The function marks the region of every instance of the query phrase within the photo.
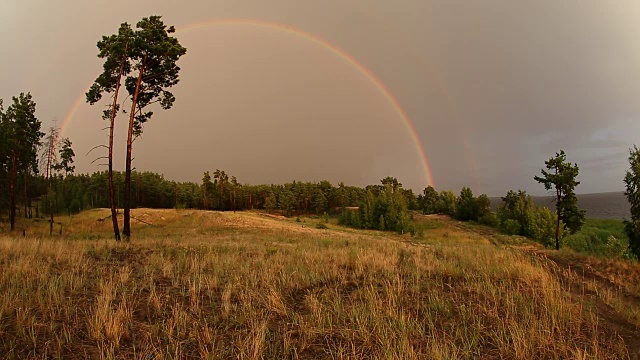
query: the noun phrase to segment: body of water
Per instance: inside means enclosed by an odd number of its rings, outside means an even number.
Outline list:
[[[630,207],[623,192],[608,192],[604,193],[582,194],[578,195],[578,206],[587,211],[586,216],[588,218],[615,219],[630,219]],[[534,202],[540,206],[545,206],[555,210],[554,199],[550,196],[543,196],[541,197],[533,197]],[[501,197],[491,198],[494,211],[501,202]]]

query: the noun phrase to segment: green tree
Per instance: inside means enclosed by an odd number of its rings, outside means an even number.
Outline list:
[[[290,190],[287,189],[282,191],[279,195],[278,200],[280,210],[282,210],[285,216],[291,216],[295,207],[295,198],[293,194]]]
[[[452,191],[448,190],[442,190],[439,196],[438,209],[438,213],[451,216],[455,216],[456,210],[457,196]]]
[[[468,187],[463,187],[459,196],[456,203],[456,211],[455,216],[457,219],[462,221],[477,220],[478,216],[479,210],[476,199],[473,195],[472,190]]]
[[[213,183],[211,181],[211,177],[208,171],[204,173],[201,186],[202,192],[202,206],[204,210],[209,210],[210,208],[211,197],[211,193],[214,187]]]
[[[326,211],[327,207],[327,200],[324,194],[319,188],[316,192],[314,200],[314,206],[316,214],[319,214]]]
[[[51,126],[46,135],[44,143],[43,151],[41,155],[41,163],[44,167],[44,175],[48,185],[48,190],[46,200],[49,210],[50,220],[49,218],[49,223],[50,236],[53,232],[54,218],[54,197],[53,184],[54,172],[57,168],[57,156],[56,152],[59,138],[60,129],[55,126]]]
[[[131,64],[129,60],[129,45],[133,37],[133,32],[130,25],[126,23],[122,23],[117,33],[109,36],[103,36],[102,40],[98,41],[97,46],[99,50],[98,57],[105,60],[103,66],[103,73],[100,74],[86,94],[86,102],[93,105],[102,99],[103,93],[108,93],[112,94],[112,102],[107,110],[103,111],[102,120],[109,120],[108,155],[108,181],[111,217],[115,240],[119,241],[121,240],[117,216],[113,175],[113,143],[114,137],[115,119],[119,110],[118,96],[122,81],[122,77],[128,75],[131,71]]]
[[[276,197],[274,193],[270,191],[268,196],[265,198],[264,207],[266,211],[270,213],[277,209],[277,201]]]
[[[557,218],[555,214],[545,207],[538,207],[536,206],[533,211],[533,215],[527,231],[528,235],[541,243],[546,247],[551,247],[554,245],[555,229]]]
[[[29,174],[37,172],[37,155],[38,149],[41,144],[41,138],[45,135],[40,130],[41,126],[41,122],[36,118],[35,113],[36,105],[30,93],[26,94],[22,93],[17,97],[12,97],[13,103],[8,107],[5,115],[6,119],[8,145],[11,167],[9,179],[10,225],[11,231],[15,230],[16,208],[16,181],[18,172],[22,171],[24,175],[25,203],[25,211],[28,200],[27,191],[27,185]]]
[[[624,181],[626,189],[625,194],[630,205],[631,220],[625,220],[625,231],[629,239],[629,249],[636,257],[640,258],[640,150],[635,144],[632,150],[630,148],[630,154],[628,159],[630,167],[625,176]]]
[[[382,183],[383,187],[390,186],[393,192],[396,192],[400,187],[401,189],[402,185],[397,179],[398,178],[388,176],[381,180],[381,185]]]
[[[132,99],[127,137],[125,169],[125,199],[123,233],[125,237],[130,238],[130,217],[132,154],[133,138],[141,136],[144,124],[152,117],[153,112],[146,109],[151,105],[157,102],[163,110],[170,109],[175,101],[174,95],[166,89],[176,85],[179,81],[179,68],[176,63],[182,55],[186,54],[186,48],[182,47],[176,38],[170,35],[176,32],[173,26],[167,27],[158,15],[141,19],[137,24],[137,28],[131,40],[127,55],[131,62],[132,75],[127,76],[125,83],[128,92]]]
[[[477,215],[477,219],[478,221],[486,216],[490,213],[491,213],[491,201],[487,195],[486,194],[482,194],[476,198],[477,210],[478,211]]]
[[[579,173],[579,169],[576,163],[572,164],[566,161],[566,155],[562,149],[556,156],[544,162],[548,171],[541,170],[542,176],[535,176],[534,179],[538,182],[544,185],[546,190],[551,190],[555,192],[556,210],[557,217],[555,237],[556,243],[556,250],[559,250],[560,242],[561,224],[564,224],[572,235],[579,231],[585,221],[585,211],[578,208],[577,203],[577,198],[574,191],[576,187],[580,182],[576,180]]]
[[[520,235],[527,236],[529,235],[528,230],[532,221],[534,208],[533,200],[525,191],[521,190],[516,191],[509,190],[505,197],[502,197],[502,202],[498,208],[498,216],[502,231],[511,235]]]
[[[56,170],[63,171],[66,177],[74,173],[75,169],[74,162],[75,153],[72,148],[72,142],[67,138],[62,138],[62,145],[59,151],[59,157],[60,161],[55,166]]]
[[[432,214],[437,213],[438,209],[439,195],[437,191],[430,185],[423,190],[423,194],[420,197],[419,201],[420,207],[424,215],[425,214]]]

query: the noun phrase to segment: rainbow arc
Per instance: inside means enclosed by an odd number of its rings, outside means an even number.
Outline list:
[[[229,25],[240,25],[271,29],[307,40],[329,51],[347,62],[358,71],[367,77],[372,84],[383,94],[397,113],[408,131],[421,159],[422,165],[428,184],[435,186],[426,154],[422,143],[413,124],[399,102],[381,80],[371,71],[350,54],[337,46],[322,38],[289,25],[261,20],[253,19],[231,18],[224,19],[215,19],[191,24],[181,27],[176,27],[176,34],[187,33],[195,31],[209,29],[213,27]],[[85,102],[83,93],[74,103],[61,124],[61,134],[69,124],[80,105]]]

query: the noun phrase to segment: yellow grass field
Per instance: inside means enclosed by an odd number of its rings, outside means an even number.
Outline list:
[[[331,223],[325,231],[314,228],[319,219],[304,218],[302,222],[255,212],[222,213],[185,210],[134,210],[133,242],[117,243],[110,238],[108,210],[96,209],[71,217],[61,217],[63,235],[49,236],[47,222],[21,223],[27,235],[0,236],[0,357],[10,359],[353,359],[627,359],[640,356],[640,266],[636,263],[600,260],[563,252],[546,251],[526,241],[499,236],[487,229],[470,226],[444,218],[424,218],[430,225],[421,238],[343,228]]]

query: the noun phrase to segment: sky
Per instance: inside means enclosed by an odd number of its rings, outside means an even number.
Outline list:
[[[98,149],[87,155],[88,150],[107,141],[106,123],[99,117],[107,102],[91,106],[84,102],[84,93],[103,68],[95,44],[102,36],[115,33],[122,22],[134,24],[144,16],[162,15],[165,23],[177,27],[176,36],[188,52],[179,62],[181,82],[171,90],[177,99],[172,110],[157,110],[133,148],[135,169],[163,173],[167,179],[199,182],[204,171],[224,170],[243,183],[282,183],[293,180],[341,182],[360,186],[377,183],[385,176],[396,176],[405,187],[420,191],[430,182],[439,190],[458,190],[468,185],[478,194],[503,195],[510,189],[523,189],[534,195],[546,194],[542,186],[533,180],[548,159],[561,149],[580,167],[578,194],[622,190],[629,148],[640,142],[640,1],[538,0],[431,1],[427,0],[224,1],[218,0],[160,1],[0,0],[0,32],[3,54],[0,58],[0,96],[6,103],[18,93],[31,91],[44,129],[57,123],[75,146],[77,171],[84,173],[106,169],[96,157],[105,155]],[[117,118],[115,169],[123,169],[127,118]],[[424,166],[421,146],[427,159],[431,180]]]

